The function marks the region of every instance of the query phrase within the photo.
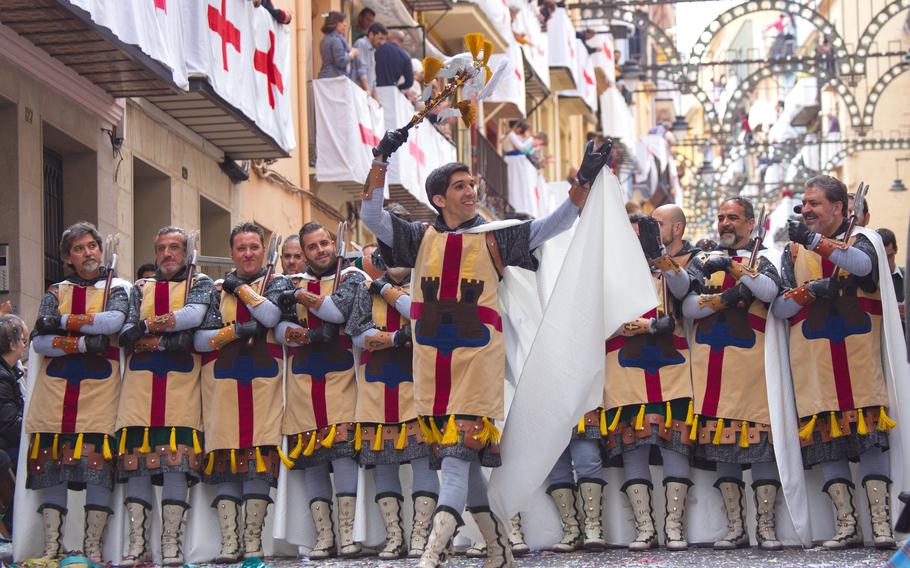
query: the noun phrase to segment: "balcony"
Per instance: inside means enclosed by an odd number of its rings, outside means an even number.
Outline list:
[[[507,40],[498,32],[496,27],[487,16],[479,5],[469,2],[457,2],[449,10],[437,9],[424,11],[425,21],[434,23],[427,33],[433,38],[450,54],[460,53],[466,51],[463,40],[464,36],[469,33],[483,33],[486,38],[492,42],[496,53],[502,53],[508,48]]]
[[[474,149],[475,165],[475,175],[477,186],[479,203],[494,216],[501,219],[509,217],[515,212],[508,200],[508,168],[503,158],[497,152],[493,145],[482,136],[478,135]]]
[[[549,73],[550,77],[549,88],[554,91],[573,90],[578,87],[579,81],[576,65],[576,43],[575,30],[565,8],[558,8],[553,14],[547,25]]]

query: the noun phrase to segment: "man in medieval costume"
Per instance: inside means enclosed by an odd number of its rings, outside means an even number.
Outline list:
[[[386,542],[378,557],[383,559],[398,558],[407,553],[408,557],[419,558],[423,553],[430,530],[430,523],[439,494],[439,481],[437,472],[431,468],[434,438],[428,424],[417,416],[413,385],[410,270],[406,268],[390,268],[379,278],[371,282],[369,288],[372,300],[372,327],[353,339],[354,345],[366,351],[361,355],[357,391],[357,420],[362,442],[359,454],[359,465],[373,468],[376,490],[376,498],[386,530]],[[414,514],[409,543],[405,544],[401,503],[404,499],[399,474],[399,465],[410,463],[412,471],[412,495]],[[372,254],[371,264],[382,264],[380,254]]]
[[[888,415],[890,374],[882,364],[888,326],[883,326],[883,304],[883,290],[887,275],[879,236],[855,224],[847,242],[843,242],[849,226],[847,187],[837,178],[820,174],[806,182],[800,220],[789,221],[789,242],[781,258],[782,285],[786,292],[774,302],[773,311],[777,317],[790,319],[789,360],[798,414],[804,467],[820,465],[825,481],[823,489],[832,500],[836,516],[834,536],[822,544],[831,550],[863,545],[849,461],[859,461],[861,483],[867,496],[872,524],[872,541],[876,547],[894,547],[890,506],[891,467],[889,463],[889,430],[896,425]],[[904,364],[885,360],[885,365]]]
[[[770,410],[766,384],[765,331],[769,306],[779,293],[779,277],[776,268],[751,237],[756,223],[753,205],[745,198],[735,197],[722,202],[717,217],[718,249],[699,256],[687,267],[696,286],[682,305],[685,317],[694,320],[691,347],[698,461],[716,466],[717,476],[715,487],[721,492],[727,521],[727,534],[714,544],[714,549],[723,550],[750,546],[745,517],[743,469],[751,465],[753,490],[757,517],[756,541],[765,550],[782,549],[775,530],[775,506],[780,480],[772,444]]]
[[[181,566],[184,562],[183,543],[189,486],[199,481],[203,458],[200,378],[201,356],[193,350],[193,334],[202,322],[210,304],[213,285],[211,278],[194,271],[195,247],[193,239],[181,228],[170,226],[159,229],[155,241],[156,274],[153,278],[140,279],[134,286],[128,317],[120,336],[121,344],[129,349],[117,417],[118,443],[118,481],[127,483],[125,505],[129,521],[129,545],[119,565],[130,566],[150,560],[149,537],[154,496],[152,484],[163,485],[161,508],[162,514],[161,563],[166,566]]]
[[[596,151],[590,143],[568,198],[552,215],[531,222],[509,221],[487,224],[476,211],[477,195],[469,167],[459,163],[449,163],[431,172],[426,183],[427,197],[439,214],[432,226],[405,221],[382,210],[382,195],[388,158],[407,138],[406,131],[388,131],[374,153],[380,158],[374,161],[366,182],[361,211],[364,222],[379,239],[382,256],[390,266],[414,267],[411,311],[414,333],[414,387],[418,414],[426,421],[437,443],[442,473],[441,490],[428,543],[418,566],[430,568],[442,564],[451,539],[462,522],[461,516],[466,504],[487,544],[487,566],[513,566],[507,528],[490,510],[482,467],[500,466],[499,432],[493,421],[503,419],[505,356],[497,289],[505,266],[517,266],[536,271],[537,259],[530,253],[542,243],[572,226],[584,204],[590,185],[610,155],[609,142]]]
[[[606,452],[609,459],[621,458],[624,476],[622,491],[628,497],[634,515],[636,535],[628,547],[635,552],[657,547],[657,532],[651,502],[653,486],[650,470],[651,461],[659,454],[663,467],[666,507],[664,525],[665,544],[668,550],[684,550],[688,548],[685,532],[685,505],[690,484],[689,464],[693,443],[690,438],[692,394],[690,375],[690,357],[681,315],[680,302],[690,290],[690,280],[685,267],[698,250],[682,239],[686,222],[682,211],[675,204],[655,211],[662,220],[635,214],[629,217],[651,269],[652,282],[660,304],[636,320],[625,323],[605,343],[604,419]]]
[[[44,551],[42,557],[29,562],[34,565],[51,565],[64,555],[63,530],[67,513],[67,489],[86,490],[83,551],[90,564],[102,564],[102,536],[112,513],[111,496],[114,480],[112,445],[115,430],[114,413],[120,392],[120,350],[115,339],[129,312],[130,283],[110,276],[108,267],[102,266],[102,239],[95,227],[87,222],[78,222],[64,231],[60,243],[60,257],[72,273],[66,280],[52,285],[42,299],[32,341],[37,358],[29,362],[38,368],[23,428],[30,438],[27,460],[27,489],[41,491],[39,512],[43,518]],[[19,537],[37,536],[20,530]]]
[[[288,348],[286,391],[287,402],[281,431],[288,437],[289,456],[295,470],[301,470],[316,530],[316,542],[309,556],[312,560],[336,555],[347,557],[359,554],[361,547],[353,537],[358,473],[355,444],[358,431],[355,426],[357,394],[355,359],[351,337],[364,333],[371,325],[371,298],[365,283],[367,277],[363,272],[338,260],[334,241],[320,223],[311,220],[300,229],[299,237],[308,266],[295,288],[282,293],[283,320],[275,329],[276,340]],[[330,467],[333,474],[339,529],[339,543],[336,547],[333,518],[333,494]]]
[[[233,228],[229,236],[230,255],[235,267],[223,280],[220,291],[213,292],[211,305],[204,321],[195,335],[195,348],[202,356],[203,419],[205,428],[206,464],[203,481],[218,487],[213,505],[217,511],[221,537],[221,549],[215,563],[236,563],[242,555],[245,559],[262,559],[262,532],[268,507],[271,502],[270,489],[277,485],[281,459],[282,380],[284,359],[282,346],[275,340],[272,330],[282,318],[277,296],[293,287],[286,277],[273,274],[275,266],[263,267],[263,260],[266,254],[263,229],[246,221]]]

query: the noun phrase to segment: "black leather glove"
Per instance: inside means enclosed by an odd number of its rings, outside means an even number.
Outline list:
[[[36,335],[56,335],[65,333],[62,327],[62,317],[58,316],[41,316],[36,321],[34,330]]]
[[[612,139],[607,138],[601,146],[595,151],[593,139],[586,146],[584,156],[576,177],[579,184],[584,185],[588,183],[593,183],[598,174],[610,158],[613,143]]]
[[[412,328],[410,324],[406,324],[400,329],[396,332],[394,336],[393,341],[395,347],[401,347],[408,346],[412,344]]]
[[[713,255],[708,257],[706,261],[704,262],[702,271],[705,277],[709,277],[716,272],[724,271],[732,265],[732,258],[725,255]]]
[[[381,291],[385,284],[376,280],[372,280],[369,286],[369,290],[371,294],[376,295],[381,295]]]
[[[224,277],[222,284],[222,290],[226,292],[231,294],[235,294],[237,289],[246,283],[238,277],[235,272],[230,272]]]
[[[110,345],[109,337],[104,335],[86,335],[84,339],[86,353],[105,353]]]
[[[792,219],[788,221],[788,236],[791,241],[808,247],[814,240],[817,234],[811,231],[804,221]]]
[[[298,289],[295,289],[283,291],[277,297],[277,301],[278,305],[282,308],[288,308],[297,304],[296,294]]]
[[[821,299],[832,298],[837,296],[841,288],[840,283],[837,279],[828,278],[824,278],[808,282],[806,286],[809,292],[817,299]]]
[[[240,339],[247,338],[264,334],[267,329],[254,319],[243,323],[235,323],[234,328],[235,338]]]
[[[665,315],[652,319],[650,331],[652,335],[663,335],[672,334],[675,329],[675,319],[669,315]]]
[[[644,217],[638,222],[639,234],[639,240],[646,257],[650,260],[655,260],[663,256],[665,250],[661,242],[660,231],[660,227],[657,221],[650,217]]]
[[[731,307],[748,307],[754,299],[754,296],[750,290],[743,284],[739,284],[728,289],[721,293],[721,299],[726,306]]]
[[[193,348],[194,338],[192,331],[185,331],[181,332],[166,334],[161,337],[159,344],[159,348],[165,351],[189,351]]]
[[[340,325],[336,324],[323,322],[321,326],[317,328],[309,328],[307,332],[307,337],[310,343],[327,343],[338,337]]]
[[[136,342],[147,334],[147,329],[144,321],[141,320],[133,326],[121,333],[119,337],[119,344],[124,347],[131,348]]]
[[[380,142],[372,151],[374,156],[378,158],[382,158],[386,160],[407,140],[408,134],[399,129],[394,129],[386,132]]]

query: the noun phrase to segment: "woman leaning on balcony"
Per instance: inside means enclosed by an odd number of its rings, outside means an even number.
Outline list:
[[[348,75],[348,66],[353,58],[357,56],[359,52],[356,48],[350,48],[345,37],[348,27],[348,23],[343,13],[333,11],[328,13],[321,30],[325,34],[320,44],[320,53],[322,60],[322,66],[318,75],[319,79],[343,76]]]

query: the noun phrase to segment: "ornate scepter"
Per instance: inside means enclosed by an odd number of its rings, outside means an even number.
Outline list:
[[[102,263],[107,269],[102,300],[102,312],[107,311],[110,295],[113,277],[117,264],[118,259],[117,248],[119,244],[119,235],[112,235],[105,237]]]
[[[341,279],[340,274],[344,263],[347,246],[347,235],[348,225],[347,221],[343,221],[338,224],[336,243],[336,265],[335,278],[333,284],[333,293],[338,289]]]
[[[266,271],[263,277],[260,289],[261,295],[265,295],[266,289],[273,276],[275,267],[277,265],[279,254],[279,248],[283,238],[274,232],[270,237],[267,253],[267,264]],[[252,347],[255,342],[255,336],[250,336],[247,341],[247,346]]]
[[[752,249],[748,265],[749,272],[753,272],[757,263],[758,255],[760,249],[766,233],[765,223],[766,215],[766,208],[763,206],[760,212],[757,228],[757,232],[755,240]]]
[[[195,275],[198,253],[197,246],[199,235],[199,231],[189,231],[186,241],[186,251],[188,260],[187,267],[186,280],[184,298],[184,305],[187,303],[192,285],[192,281]]]

